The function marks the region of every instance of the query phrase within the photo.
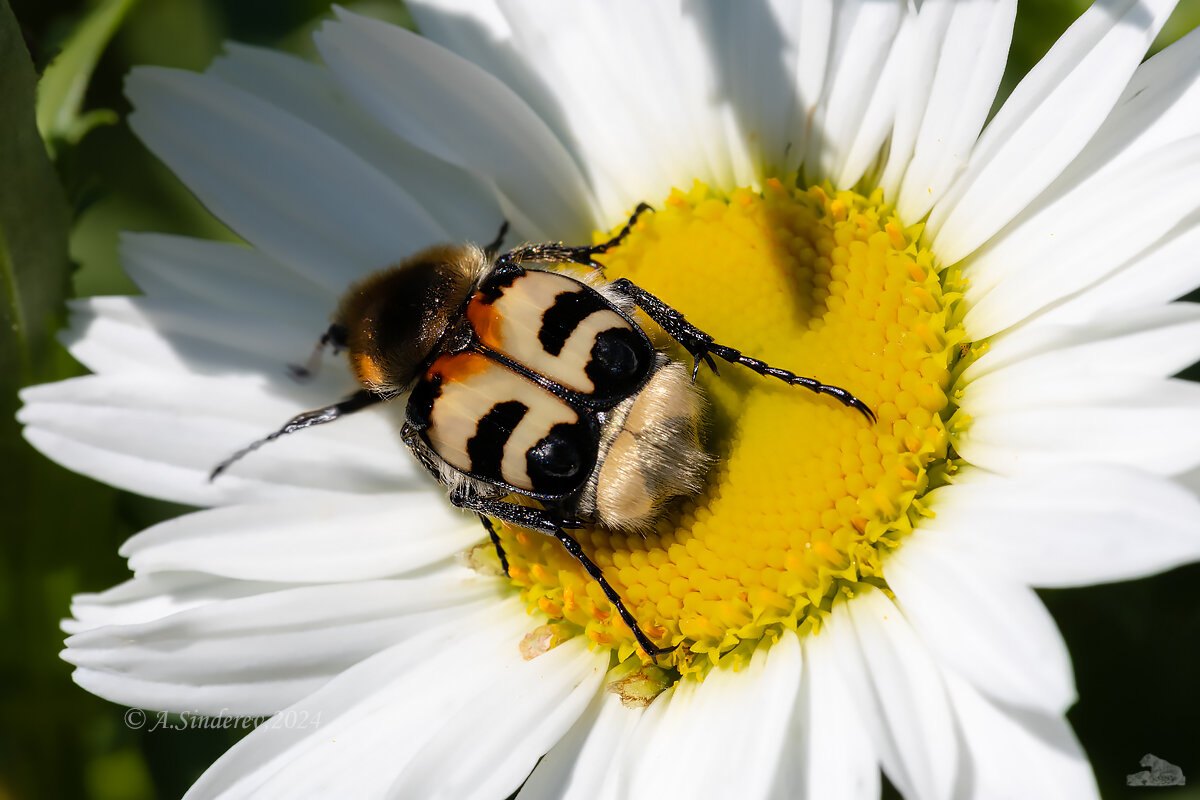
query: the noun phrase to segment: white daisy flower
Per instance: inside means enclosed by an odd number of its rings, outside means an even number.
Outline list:
[[[341,10],[315,34],[323,65],[236,45],[204,75],[145,68],[129,77],[133,130],[248,247],[142,233],[124,238],[124,264],[146,295],[78,302],[66,343],[94,375],[26,390],[21,418],[33,445],[68,467],[141,494],[210,508],[150,528],[123,547],[135,577],[110,591],[76,598],[66,654],[81,687],[128,706],[207,714],[278,715],[227,752],[196,784],[191,796],[610,797],[873,797],[884,773],[906,798],[1095,796],[1092,772],[1063,715],[1076,698],[1068,651],[1033,590],[1139,577],[1200,558],[1200,505],[1192,492],[1200,456],[1200,387],[1170,377],[1200,357],[1200,312],[1176,299],[1200,282],[1200,33],[1141,63],[1173,2],[1114,0],[1090,8],[1027,76],[985,127],[1011,38],[1015,2],[972,2],[556,3],[413,0],[421,36]],[[504,218],[519,241],[601,242],[643,201],[654,207],[603,260],[608,278],[627,277],[671,303],[722,344],[853,391],[879,416],[876,423],[834,402],[729,366],[699,378],[711,405],[706,443],[719,460],[701,494],[681,501],[647,537],[580,530],[579,539],[652,639],[679,647],[655,662],[644,657],[602,593],[552,538],[500,526],[512,579],[498,575],[477,520],[456,512],[396,439],[394,408],[377,407],[265,445],[210,483],[213,465],[300,411],[329,404],[356,388],[347,368],[332,358],[309,384],[288,378],[350,283],[435,242],[489,241]]]

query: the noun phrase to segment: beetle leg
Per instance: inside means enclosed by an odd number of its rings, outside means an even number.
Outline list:
[[[306,364],[287,364],[287,371],[289,376],[298,381],[304,381],[315,375],[319,368],[321,357],[326,347],[332,347],[335,355],[345,349],[348,344],[348,332],[344,326],[336,323],[330,325],[318,341]]]
[[[495,498],[481,497],[465,488],[450,490],[449,497],[451,503],[458,507],[501,520],[517,526],[535,530],[548,535],[556,535],[556,531],[566,528],[581,528],[589,523],[576,518],[557,516],[543,509],[521,505]]]
[[[714,355],[728,362],[742,365],[761,375],[776,378],[794,386],[800,386],[813,392],[833,397],[845,406],[854,408],[872,422],[877,421],[874,412],[861,400],[845,389],[768,365],[763,361],[746,356],[734,348],[715,343],[709,335],[687,322],[682,314],[655,296],[622,277],[612,282],[611,287],[627,296],[670,336],[686,349],[694,358],[693,380],[702,360],[716,371],[710,356]]]
[[[591,257],[596,251],[589,247],[572,247],[559,243],[542,243],[515,248],[499,256],[494,263],[493,274],[507,274],[515,271],[524,272],[520,264],[534,262],[558,263],[569,262],[594,267],[598,267]]]
[[[506,577],[509,577],[509,568],[506,555],[497,533],[490,517],[483,514],[477,514],[480,521],[487,532],[493,544],[500,562],[503,573]]]
[[[576,539],[560,528],[553,534],[570,554],[580,562],[586,571],[599,585],[622,619],[631,630],[642,649],[653,659],[662,654],[671,652],[679,646],[657,647],[640,628],[637,621],[624,604],[619,595],[604,577],[599,567],[587,557]]]
[[[548,243],[532,245],[517,248],[502,255],[496,261],[496,267],[503,271],[512,270],[524,262],[566,262],[575,263],[600,269],[601,265],[596,262],[593,257],[618,245],[629,233],[640,214],[653,208],[645,203],[640,203],[622,229],[614,237],[600,244],[588,246],[569,246],[558,243]]]
[[[604,252],[619,245],[630,232],[638,217],[644,212],[654,210],[649,204],[642,202],[635,209],[624,226],[614,237],[603,243],[580,249],[590,250],[593,253]]]
[[[591,578],[597,582],[622,619],[631,630],[642,649],[652,658],[673,651],[677,646],[657,647],[641,629],[636,619],[604,576],[601,570],[584,552],[576,539],[563,529],[567,527],[581,527],[585,524],[582,520],[558,517],[544,510],[515,504],[499,499],[478,497],[464,491],[451,491],[450,500],[454,505],[474,511],[478,514],[496,518],[523,527],[532,529],[555,537],[574,558],[580,563]]]
[[[256,441],[236,452],[221,462],[210,472],[209,481],[213,481],[231,465],[259,447],[284,435],[318,425],[328,423],[355,412],[383,401],[384,397],[364,389],[358,391],[344,400],[328,406],[299,414],[287,422],[278,430]]]
[[[417,427],[408,422],[404,422],[401,429],[401,439],[414,455],[422,466],[441,484],[442,480],[440,460],[421,439]]]

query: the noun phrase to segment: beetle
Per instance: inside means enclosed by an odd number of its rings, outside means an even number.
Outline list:
[[[847,390],[771,366],[717,342],[660,299],[626,279],[605,280],[594,257],[619,245],[649,206],[642,203],[615,237],[597,245],[532,244],[499,253],[508,223],[485,249],[470,244],[433,246],[350,287],[316,349],[313,364],[326,346],[346,353],[361,388],[343,401],[295,416],[276,431],[230,456],[211,471],[211,481],[247,453],[280,436],[330,422],[367,407],[408,396],[400,436],[417,459],[447,490],[450,503],[478,514],[508,574],[507,560],[492,518],[555,537],[598,584],[650,658],[675,649],[654,645],[619,596],[569,531],[594,523],[616,531],[643,532],[651,528],[670,498],[699,493],[712,458],[699,444],[704,405],[694,382],[702,362],[717,371],[713,356],[834,399],[875,421],[872,410]],[[693,357],[691,369],[655,346],[635,317],[638,308]],[[301,378],[310,368],[294,367]]]

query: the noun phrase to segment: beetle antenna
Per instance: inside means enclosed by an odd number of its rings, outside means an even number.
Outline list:
[[[341,402],[321,408],[305,412],[294,417],[276,431],[239,450],[218,464],[209,474],[209,482],[215,481],[228,467],[263,445],[284,435],[318,425],[334,421],[346,415],[378,403],[386,398],[364,389],[357,392]]]
[[[502,223],[496,236],[492,242],[485,246],[484,251],[485,255],[489,261],[494,260],[499,252],[510,226],[509,222],[506,218]]]

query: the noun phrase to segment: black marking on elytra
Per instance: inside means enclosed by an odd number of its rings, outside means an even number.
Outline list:
[[[492,304],[501,297],[506,289],[510,287],[526,273],[523,269],[514,269],[510,271],[494,272],[485,279],[476,292],[485,304]]]
[[[529,407],[520,401],[511,400],[497,403],[478,421],[475,435],[468,440],[466,450],[471,462],[471,473],[487,478],[505,480],[502,471],[502,462],[506,443],[517,426],[529,411]]]
[[[424,379],[418,382],[411,392],[406,411],[406,419],[418,430],[425,430],[430,427],[432,410],[435,403],[442,393],[442,376],[436,374],[430,378]]]
[[[538,338],[546,352],[554,356],[559,356],[567,340],[583,320],[598,311],[607,310],[610,306],[599,294],[582,287],[580,291],[559,293],[555,298],[553,305],[544,311]]]
[[[560,423],[553,426],[545,437],[526,453],[526,469],[532,483],[536,490],[550,494],[566,493],[580,486],[587,478],[597,459],[597,445],[587,426],[580,423]]]
[[[647,340],[630,328],[611,328],[598,333],[590,353],[590,359],[585,369],[585,374],[593,383],[595,395],[603,397],[626,397],[632,394],[645,379],[654,359],[654,351]]]

